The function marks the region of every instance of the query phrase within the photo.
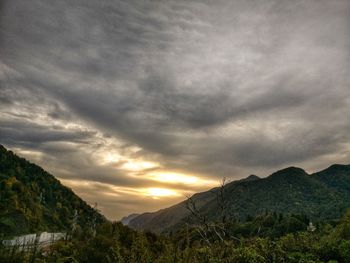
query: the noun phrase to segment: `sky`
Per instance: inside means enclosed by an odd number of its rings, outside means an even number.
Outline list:
[[[117,220],[128,214],[156,210],[179,202],[192,193],[209,189],[219,184],[223,177],[234,180],[253,174],[263,177],[274,171],[290,166],[300,166],[310,173],[323,169],[334,163],[350,163],[350,0],[344,0],[152,0],[63,0],[57,1],[35,0],[1,0],[0,5],[0,143],[50,172],[90,204],[97,202],[98,207],[107,218]]]

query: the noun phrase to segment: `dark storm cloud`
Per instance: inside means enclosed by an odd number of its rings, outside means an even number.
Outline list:
[[[319,169],[333,162],[349,162],[350,121],[350,78],[348,72],[350,65],[350,2],[346,0],[267,1],[112,1],[63,0],[52,3],[41,0],[22,1],[6,0],[0,4],[0,128],[1,142],[9,146],[46,153],[47,163],[65,179],[78,178],[115,185],[136,187],[149,184],[145,178],[137,182],[118,167],[113,169],[90,160],[89,154],[119,148],[136,158],[149,158],[167,169],[211,177],[232,176],[240,177],[252,172],[262,175],[287,165],[302,165],[307,169]],[[108,140],[121,140],[119,146],[106,146]],[[136,145],[141,149],[136,153],[127,149]],[[67,162],[67,170],[59,169],[63,162]],[[79,174],[79,166],[85,168]]]
[[[0,132],[3,143],[10,144],[22,143],[27,145],[30,144],[33,148],[36,145],[47,142],[60,141],[76,142],[83,143],[87,143],[89,138],[91,138],[93,134],[90,132],[80,131],[67,131],[63,130],[58,127],[53,127],[48,131],[46,126],[42,126],[29,123],[10,121],[0,121]]]

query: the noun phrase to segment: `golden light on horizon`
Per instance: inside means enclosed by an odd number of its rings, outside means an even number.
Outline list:
[[[150,196],[155,199],[159,199],[161,197],[168,197],[179,196],[179,194],[175,191],[171,189],[161,188],[148,188],[146,191],[146,195],[149,196]]]
[[[196,176],[179,173],[171,172],[163,171],[165,172],[156,172],[148,174],[149,179],[160,182],[170,183],[175,184],[196,185],[205,185],[210,186],[217,185],[217,182],[213,180],[204,179]]]
[[[198,182],[200,180],[197,177],[183,174],[166,172],[161,172],[159,173],[154,173],[150,174],[150,179],[157,181],[164,182],[175,183],[194,184]]]

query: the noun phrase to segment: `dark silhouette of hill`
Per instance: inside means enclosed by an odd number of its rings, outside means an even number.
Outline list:
[[[0,234],[11,235],[29,233],[33,233],[41,231],[69,231],[75,223],[77,227],[85,227],[94,225],[105,221],[105,218],[74,193],[72,190],[62,185],[60,181],[37,165],[33,164],[9,151],[4,147],[0,145]]]
[[[302,214],[316,221],[337,219],[341,217],[346,209],[350,207],[350,165],[342,165],[336,164],[322,171],[309,175],[303,169],[295,167],[290,167],[276,172],[265,178],[260,178],[256,176],[250,176],[244,179],[228,183],[224,188],[224,201],[220,204],[217,200],[217,195],[221,188],[214,188],[209,191],[193,195],[192,200],[196,203],[196,207],[201,214],[209,221],[216,221],[221,214],[221,208],[224,204],[225,210],[225,216],[243,221],[248,217],[255,216],[268,212],[273,212],[285,214]],[[190,219],[190,213],[186,207],[187,200],[171,207],[152,213],[144,213],[134,218],[129,222],[129,226],[141,230],[149,230],[157,233],[171,231],[180,227],[187,223],[196,223]]]

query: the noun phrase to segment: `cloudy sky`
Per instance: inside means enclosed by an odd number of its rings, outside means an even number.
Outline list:
[[[0,143],[45,168],[90,203],[97,202],[104,215],[113,220],[134,212],[153,211],[184,199],[184,195],[214,187],[221,178],[239,179],[252,173],[263,176],[286,166],[300,166],[310,173],[336,163],[350,163],[350,0],[344,0],[200,0],[124,0],[63,0],[57,1],[35,0],[0,0]]]

